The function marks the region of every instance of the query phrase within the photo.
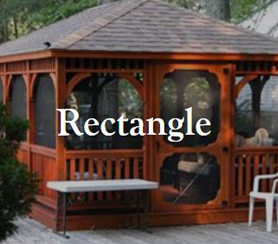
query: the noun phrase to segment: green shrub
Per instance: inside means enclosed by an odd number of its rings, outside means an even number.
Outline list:
[[[26,134],[28,127],[28,123],[18,118],[10,118],[7,114],[5,106],[0,103],[0,242],[5,239],[16,231],[16,227],[14,221],[18,216],[28,214],[30,211],[32,202],[34,201],[37,190],[37,181],[35,175],[31,173],[29,173],[27,167],[19,162],[16,158],[17,151],[20,145],[20,143],[26,139]]]

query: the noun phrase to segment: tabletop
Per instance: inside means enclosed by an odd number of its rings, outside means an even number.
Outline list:
[[[110,191],[115,191],[138,190],[150,190],[158,188],[158,183],[156,182],[138,179],[119,179],[115,180],[104,180],[82,181],[53,181],[47,183],[47,187],[53,190],[64,193],[83,192],[87,192]]]

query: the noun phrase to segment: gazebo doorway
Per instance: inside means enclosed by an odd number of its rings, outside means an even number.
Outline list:
[[[201,118],[205,118],[209,119],[211,123],[211,127],[204,128],[204,131],[211,130],[210,136],[199,136],[196,132],[194,126],[192,131],[194,135],[185,137],[181,142],[175,143],[169,141],[166,136],[157,136],[155,140],[156,153],[155,157],[156,167],[156,180],[160,182],[160,189],[156,194],[156,208],[160,210],[200,209],[209,208],[218,208],[228,205],[229,201],[228,189],[229,185],[229,179],[228,175],[229,169],[228,162],[231,150],[228,141],[230,119],[227,117],[230,110],[229,100],[232,98],[228,92],[230,74],[226,71],[225,66],[189,65],[176,65],[158,65],[155,72],[157,77],[155,90],[156,98],[156,116],[164,119],[166,125],[171,118],[186,118],[187,114],[185,109],[192,108],[193,114],[192,118],[193,126]],[[187,132],[186,124],[178,132]]]

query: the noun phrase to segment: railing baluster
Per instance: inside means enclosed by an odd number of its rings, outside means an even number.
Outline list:
[[[75,159],[71,159],[70,162],[70,180],[73,181],[76,179],[76,161]],[[75,194],[73,193],[71,194],[70,195],[73,200],[75,198]]]
[[[130,177],[130,163],[129,158],[125,158],[124,160],[125,170],[125,179],[129,179]]]
[[[121,179],[121,162],[120,158],[117,158],[116,161],[116,170],[115,179]]]
[[[85,162],[84,158],[81,158],[79,161],[79,180],[84,181],[85,179]],[[85,198],[85,194],[83,193],[79,193],[79,195],[80,199],[84,200]]]
[[[239,196],[242,196],[243,194],[243,157],[241,156],[239,157],[238,170],[238,192]]]
[[[245,184],[246,188],[245,195],[249,196],[248,195],[251,190],[251,179],[252,181],[251,176],[251,160],[250,155],[247,155],[246,158],[246,167],[245,180]]]
[[[115,171],[116,171],[115,175],[115,179],[121,179],[121,169],[122,171],[121,164],[121,160],[120,158],[116,158],[115,165],[115,169],[116,167]],[[119,200],[121,199],[121,196],[122,192],[117,192],[116,195],[116,199]]]
[[[97,158],[96,163],[97,161],[97,175],[99,180],[103,179],[103,163],[100,158]],[[98,195],[98,199],[99,201],[103,200],[103,194],[102,192],[98,192],[97,197]]]
[[[262,157],[260,158],[262,158],[261,162],[262,172],[263,175],[267,174],[267,164],[266,155],[262,155]],[[262,186],[261,190],[264,192],[268,191],[267,190],[267,180],[263,180],[262,182]]]
[[[79,162],[79,177],[81,181],[84,181],[85,179],[85,163],[84,158],[81,158]]]
[[[88,174],[89,180],[93,180],[94,178],[94,164],[93,159],[89,159],[88,164]]]
[[[76,166],[75,159],[71,159],[70,162],[70,180],[74,181],[76,179],[75,175],[76,171]]]
[[[133,177],[134,179],[138,179],[139,177],[139,165],[138,158],[136,157],[134,157],[133,166]]]
[[[108,158],[106,164],[106,179],[112,179],[112,162],[111,158]],[[112,196],[112,192],[107,192],[106,195],[108,201],[111,201],[113,197]]]
[[[254,166],[254,179],[255,177],[256,176],[260,174],[260,155],[255,155],[254,157],[255,161]],[[259,189],[262,189],[260,187],[259,185]]]
[[[93,176],[94,172],[94,163],[93,159],[90,158],[88,162],[88,176],[89,180],[93,180],[94,178],[94,174]],[[89,200],[92,201],[94,200],[94,193],[89,193]]]
[[[275,168],[275,156],[276,155],[272,154],[268,157],[270,168],[270,174],[274,174],[276,173]],[[272,178],[269,182],[269,190],[273,189],[272,188],[273,180]]]

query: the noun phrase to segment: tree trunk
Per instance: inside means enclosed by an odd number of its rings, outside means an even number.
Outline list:
[[[8,25],[7,19],[5,6],[5,2],[1,2],[2,7],[1,18],[1,23],[2,21],[1,26],[2,30],[1,30],[3,37],[2,35],[2,40],[0,41],[5,42],[9,40]]]
[[[264,87],[266,83],[269,79],[269,76],[262,76],[264,77],[259,77],[254,80],[250,82],[250,86],[252,91],[252,107],[253,133],[255,133],[260,127],[261,129],[261,120],[262,122],[263,118],[261,118],[261,95]]]
[[[230,2],[230,0],[206,0],[204,3],[205,13],[215,18],[229,22],[231,17]]]
[[[16,38],[20,37],[19,36],[18,29],[18,23],[17,18],[15,15],[13,18],[14,30],[15,39]]]

